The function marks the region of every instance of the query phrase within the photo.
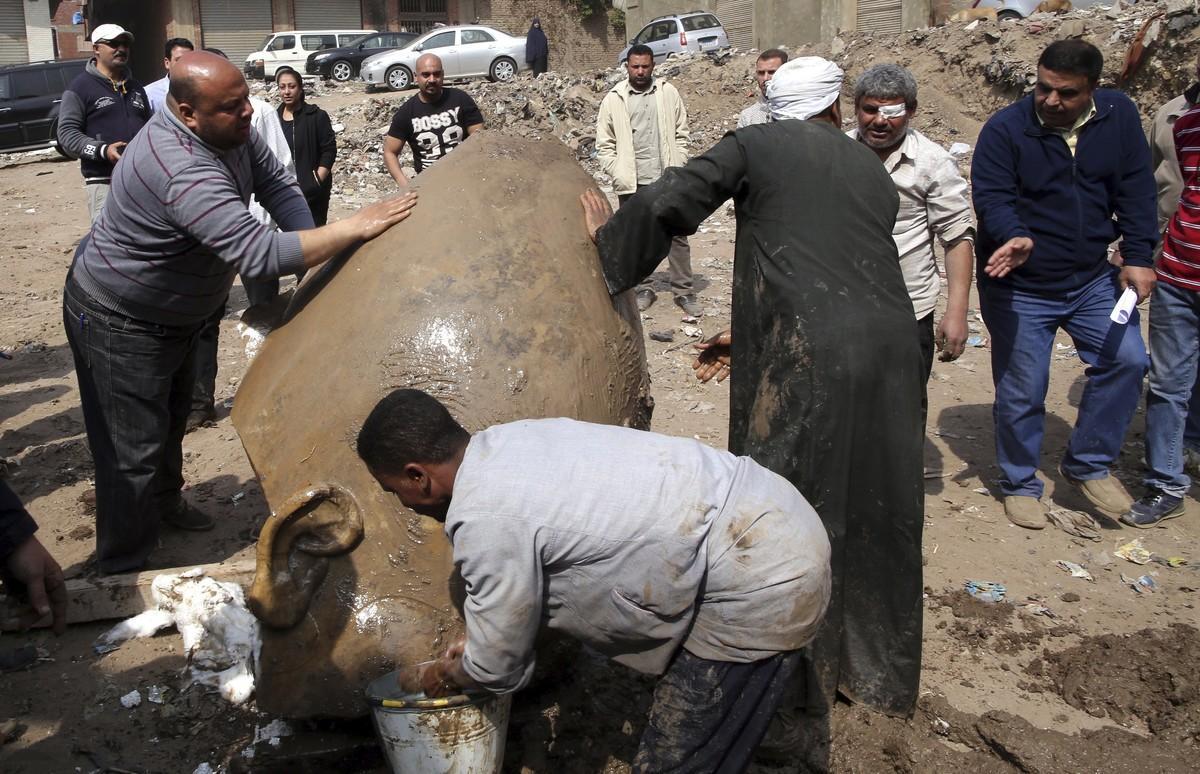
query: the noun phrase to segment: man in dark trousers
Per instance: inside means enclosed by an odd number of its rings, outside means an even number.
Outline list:
[[[1012,524],[1040,530],[1047,522],[1038,472],[1044,428],[1045,400],[1055,336],[1060,328],[1067,332],[1088,369],[1075,427],[1058,469],[1099,511],[1116,518],[1130,511],[1131,497],[1109,472],[1140,399],[1142,381],[1149,364],[1135,309],[1124,326],[1109,318],[1125,288],[1134,288],[1139,301],[1149,297],[1156,280],[1151,258],[1158,238],[1155,193],[1150,154],[1136,105],[1121,92],[1097,88],[1103,65],[1101,52],[1085,40],[1055,41],[1040,54],[1034,93],[993,115],[981,131],[972,162],[973,197],[978,226],[975,248],[980,308],[991,337],[996,452],[1005,511]],[[1108,246],[1119,238],[1124,264],[1119,271],[1108,262]]]
[[[298,186],[251,127],[252,110],[243,74],[225,59],[206,52],[192,52],[173,65],[166,110],[156,114],[129,145],[113,179],[111,202],[78,246],[64,291],[64,322],[75,365],[89,446],[95,463],[97,560],[101,573],[139,570],[157,545],[160,521],[188,530],[210,529],[213,520],[185,502],[182,495],[182,440],[195,379],[194,353],[199,331],[224,304],[236,272],[254,279],[294,273],[319,265],[353,244],[373,238],[407,215],[416,198],[399,196],[364,208],[345,219],[317,229]],[[246,205],[253,193],[283,230],[266,227],[251,215]]]
[[[925,377],[917,329],[892,233],[899,202],[895,186],[873,152],[841,133],[840,90],[844,73],[832,63],[816,57],[800,57],[780,67],[767,87],[772,121],[739,129],[682,167],[669,167],[659,181],[634,194],[605,224],[607,204],[594,191],[585,199],[585,212],[599,251],[608,288],[615,294],[636,286],[665,255],[674,236],[694,233],[706,217],[732,197],[737,213],[731,332],[710,344],[699,376],[724,375],[731,366],[729,447],[788,479],[814,507],[828,531],[832,546],[833,596],[824,624],[809,647],[796,706],[806,709],[797,732],[821,734],[836,694],[890,715],[909,715],[915,707],[920,677],[922,621],[923,434],[921,409]],[[824,751],[803,748],[799,736],[781,733],[772,743],[782,753],[822,756]]]
[[[753,462],[689,439],[560,418],[511,422],[469,434],[437,399],[419,390],[401,389],[383,398],[363,423],[356,449],[374,477],[407,507],[443,522],[466,590],[462,609],[467,636],[442,658],[401,682],[437,697],[469,688],[505,694],[526,686],[534,671],[536,637],[543,627],[567,634],[629,668],[661,677],[632,768],[633,772],[737,772],[745,769],[801,661],[798,651],[817,631],[830,594],[829,541],[813,509],[788,481]]]
[[[484,127],[484,120],[474,100],[462,90],[443,86],[444,74],[442,61],[436,54],[423,54],[417,61],[415,77],[419,92],[396,111],[384,140],[383,153],[386,167],[395,181],[406,189],[410,182],[400,167],[399,154],[407,142],[412,151],[415,171],[419,174],[456,147],[468,137]]]
[[[68,154],[79,159],[88,195],[89,213],[93,222],[98,218],[107,197],[115,164],[121,157],[125,146],[151,117],[152,108],[143,87],[129,72],[129,61],[133,35],[117,24],[101,24],[92,32],[93,58],[62,94],[58,122],[57,139],[60,147]]]

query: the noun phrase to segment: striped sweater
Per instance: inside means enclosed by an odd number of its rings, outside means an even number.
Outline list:
[[[1175,286],[1192,291],[1200,291],[1200,106],[1194,106],[1175,121],[1173,130],[1176,152],[1182,176],[1183,187],[1175,214],[1171,217],[1164,235],[1163,250],[1157,266],[1157,274],[1159,278]]]
[[[244,145],[221,153],[197,138],[169,109],[156,114],[129,144],[114,171],[111,190],[102,214],[77,249],[70,274],[81,288],[106,308],[133,318],[163,325],[189,325],[203,321],[223,305],[236,273],[249,278],[271,278],[303,270],[303,258],[298,234],[289,232],[313,228],[311,213],[293,177],[286,172],[254,130]],[[246,207],[253,193],[284,231],[276,231],[255,220]]]

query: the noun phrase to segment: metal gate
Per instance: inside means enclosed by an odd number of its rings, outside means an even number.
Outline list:
[[[23,6],[23,0],[0,0],[0,64],[11,64],[28,62],[28,51],[25,21]]]
[[[294,0],[295,29],[299,30],[364,29],[360,0]]]
[[[900,33],[902,29],[902,5],[901,0],[858,0],[856,27],[858,31],[866,31],[880,33]]]
[[[754,0],[717,0],[715,14],[722,24],[731,45],[743,49],[755,48],[754,11]]]
[[[432,29],[435,24],[447,24],[449,20],[446,0],[398,0],[398,19],[401,30],[421,34]]]
[[[260,49],[265,38],[273,32],[270,0],[200,0],[200,24],[203,47],[221,49],[239,69],[249,54]]]

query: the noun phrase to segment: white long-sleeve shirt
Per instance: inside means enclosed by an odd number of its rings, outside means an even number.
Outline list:
[[[467,590],[464,612],[467,640],[463,662],[466,672],[489,691],[508,692],[522,688],[534,670],[534,640],[541,624],[571,635],[621,663],[647,673],[662,673],[680,645],[700,658],[744,663],[802,647],[814,636],[830,596],[829,540],[814,510],[787,481],[753,462],[693,441],[624,428],[559,419],[522,421],[493,427],[472,437],[458,472],[445,526]]]

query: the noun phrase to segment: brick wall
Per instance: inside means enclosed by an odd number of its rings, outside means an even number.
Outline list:
[[[58,59],[88,58],[92,56],[91,44],[84,39],[84,24],[75,25],[71,23],[74,13],[81,10],[81,3],[77,0],[61,0],[53,10],[52,21],[57,43]]]
[[[605,13],[598,12],[585,20],[579,18],[578,12],[563,0],[475,0],[475,11],[479,22],[513,35],[522,36],[528,31],[532,17],[539,16],[550,43],[550,70],[576,70],[615,66],[618,55],[626,44],[624,29],[612,28]],[[462,23],[470,23],[477,20],[463,18]]]

